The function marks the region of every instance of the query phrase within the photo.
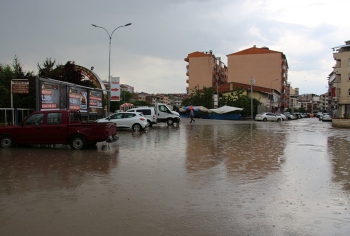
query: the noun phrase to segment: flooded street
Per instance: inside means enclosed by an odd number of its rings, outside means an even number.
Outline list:
[[[72,150],[68,148],[33,148],[21,147],[10,149],[0,149],[0,235],[48,235],[52,236],[73,235],[245,235],[350,235],[350,178],[349,173],[350,143],[349,130],[332,128],[332,123],[322,122],[315,118],[278,122],[199,120],[192,124],[183,118],[179,126],[156,125],[144,132],[119,131],[119,140],[107,149],[100,145],[98,149]]]

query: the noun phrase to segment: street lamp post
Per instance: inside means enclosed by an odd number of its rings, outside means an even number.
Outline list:
[[[107,116],[108,116],[110,112],[110,108],[111,90],[111,81],[110,70],[111,52],[111,41],[113,33],[119,28],[124,27],[130,26],[133,23],[129,23],[115,28],[111,34],[103,27],[92,24],[92,26],[103,29],[107,32],[109,39],[109,59],[108,76],[108,84],[109,88],[107,92],[108,103],[107,104]]]
[[[251,79],[251,92],[250,90],[251,94],[251,119],[253,122],[253,96],[252,98],[253,94],[253,85],[255,84],[255,80],[252,76]]]

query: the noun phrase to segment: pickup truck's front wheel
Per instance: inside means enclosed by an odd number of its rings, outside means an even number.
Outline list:
[[[70,138],[70,146],[72,149],[76,149],[77,150],[82,149],[86,147],[86,141],[85,137],[84,137],[80,135],[75,135]]]
[[[172,119],[168,119],[167,121],[167,125],[169,125],[169,126],[174,124],[174,121]]]
[[[9,148],[13,146],[14,143],[12,138],[10,137],[12,136],[6,135],[2,135],[4,136],[0,136],[0,143],[1,147],[5,148]]]

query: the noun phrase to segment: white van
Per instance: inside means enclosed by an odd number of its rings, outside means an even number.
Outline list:
[[[142,113],[145,118],[147,119],[148,125],[150,128],[153,124],[157,124],[157,118],[156,113],[154,107],[151,107],[146,106],[142,107],[137,107],[127,110],[127,112],[135,112]]]
[[[168,125],[172,125],[175,123],[179,123],[181,119],[179,113],[171,110],[166,104],[162,103],[156,103],[155,105],[155,109],[157,118],[157,122],[164,122],[168,124]]]

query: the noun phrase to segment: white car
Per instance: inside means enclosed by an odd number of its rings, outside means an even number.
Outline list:
[[[256,115],[255,118],[256,121],[265,121],[263,122],[270,121],[282,121],[282,118],[277,116],[276,114],[268,112],[264,112],[266,113],[261,113]]]
[[[135,112],[142,113],[145,118],[147,118],[148,126],[151,127],[152,127],[153,124],[157,124],[157,118],[156,114],[155,109],[154,107],[148,107],[144,106],[146,107],[141,107],[133,108],[129,110],[126,111],[129,112]]]
[[[117,128],[130,128],[135,131],[138,131],[143,130],[148,127],[148,123],[146,118],[144,117],[142,113],[136,112],[119,112],[111,115],[105,118],[99,119],[95,121],[98,123],[109,122],[113,122],[117,124]]]
[[[283,114],[276,114],[277,116],[282,118],[283,122],[284,121],[289,119]]]
[[[332,121],[332,118],[330,114],[323,114],[322,117],[322,121]]]

